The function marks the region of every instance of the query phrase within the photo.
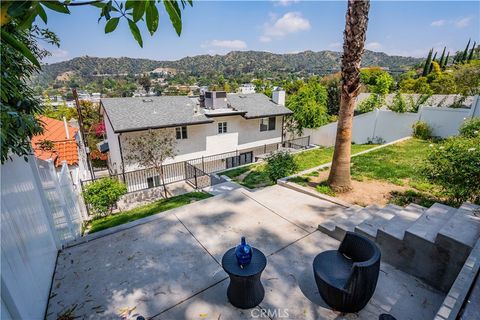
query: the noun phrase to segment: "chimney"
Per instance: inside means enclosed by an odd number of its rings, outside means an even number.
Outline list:
[[[66,135],[66,139],[69,140],[70,138],[70,134],[68,129],[68,125],[67,122],[66,117],[63,117],[65,131]]]
[[[225,91],[206,91],[205,94],[205,100],[204,102],[205,108],[210,109],[224,109],[228,108],[227,101],[227,95]]]
[[[273,102],[279,105],[285,106],[285,91],[283,90],[284,89],[278,88],[272,92],[272,98]]]

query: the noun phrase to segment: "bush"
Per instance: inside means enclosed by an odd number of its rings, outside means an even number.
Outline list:
[[[480,199],[480,136],[473,138],[468,138],[459,136],[448,139],[434,147],[427,158],[427,162],[423,169],[424,174],[430,182],[440,185],[446,193],[446,194],[453,203],[460,204],[467,200],[478,203]]]
[[[109,178],[101,178],[103,179],[97,180],[86,186],[83,193],[86,203],[91,206],[93,213],[97,215],[104,215],[111,212],[115,204],[119,199],[123,195],[127,192],[127,186],[123,183],[115,179]]]
[[[428,124],[426,122],[422,121],[418,121],[413,124],[412,129],[413,127],[413,134],[412,132],[413,137],[424,140],[426,140],[430,139],[432,135],[432,131]]]
[[[267,159],[266,171],[269,178],[273,181],[275,181],[279,179],[287,176],[293,173],[297,170],[297,166],[292,155],[286,151],[280,151],[270,155]]]
[[[476,117],[476,118],[469,119],[463,122],[463,123],[459,129],[459,132],[461,136],[468,137],[472,137],[479,136],[480,134],[480,117]]]

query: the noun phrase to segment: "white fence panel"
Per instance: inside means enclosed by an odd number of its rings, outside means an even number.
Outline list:
[[[335,140],[337,127],[337,122],[331,123],[323,126],[317,129],[304,129],[303,135],[310,136],[310,143],[322,146],[331,146],[335,144]]]
[[[426,122],[432,129],[432,135],[444,138],[449,136],[458,135],[458,129],[465,119],[469,118],[470,114],[470,109],[438,108],[440,107],[422,107],[420,111],[420,120]]]
[[[57,248],[49,220],[48,206],[45,197],[41,188],[34,158],[30,156],[28,164],[21,158],[15,156],[13,161],[7,161],[1,168],[1,259],[2,302],[12,318],[25,319],[43,319],[48,299],[50,286],[57,255]]]
[[[354,117],[353,121],[352,130],[352,141],[358,144],[363,144],[367,142],[372,139],[374,133],[375,125],[375,121],[377,114],[376,110],[375,111],[363,114]]]
[[[380,137],[386,143],[394,141],[412,135],[412,126],[419,118],[419,113],[398,113],[386,110],[379,110],[378,113],[375,128],[373,135],[375,137]]]

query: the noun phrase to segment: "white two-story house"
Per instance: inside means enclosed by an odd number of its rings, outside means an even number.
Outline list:
[[[168,159],[165,164],[200,158],[228,152],[235,152],[239,155],[236,159],[242,163],[252,162],[253,153],[251,149],[278,144],[283,141],[284,118],[292,113],[285,105],[285,91],[274,91],[273,100],[260,93],[246,94],[228,94],[224,92],[207,91],[199,97],[173,96],[165,96],[142,98],[107,98],[101,100],[109,149],[109,165],[113,172],[121,173],[123,167],[126,172],[142,168],[134,163],[127,163],[125,159],[128,152],[135,152],[128,147],[128,137],[144,134],[148,130],[167,128],[177,139],[177,155],[172,159]],[[239,164],[225,158],[225,168],[232,167]]]

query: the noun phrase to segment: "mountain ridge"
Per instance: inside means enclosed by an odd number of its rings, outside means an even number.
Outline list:
[[[327,50],[315,51],[308,50],[297,53],[274,53],[263,51],[254,51],[232,51],[226,54],[187,56],[177,60],[156,60],[144,58],[118,57],[120,58],[107,57],[103,58],[87,56],[78,57],[65,61],[43,65],[42,72],[33,79],[34,83],[40,85],[52,84],[59,75],[69,72],[88,81],[99,75],[139,74],[148,72],[161,67],[174,69],[188,76],[201,77],[201,76],[210,77],[221,74],[228,78],[247,74],[253,77],[272,77],[293,74],[300,76],[307,76],[313,74],[327,74],[340,70],[341,52]],[[405,70],[422,62],[422,58],[391,56],[385,53],[366,50],[362,62],[362,67],[377,66],[397,71]]]

